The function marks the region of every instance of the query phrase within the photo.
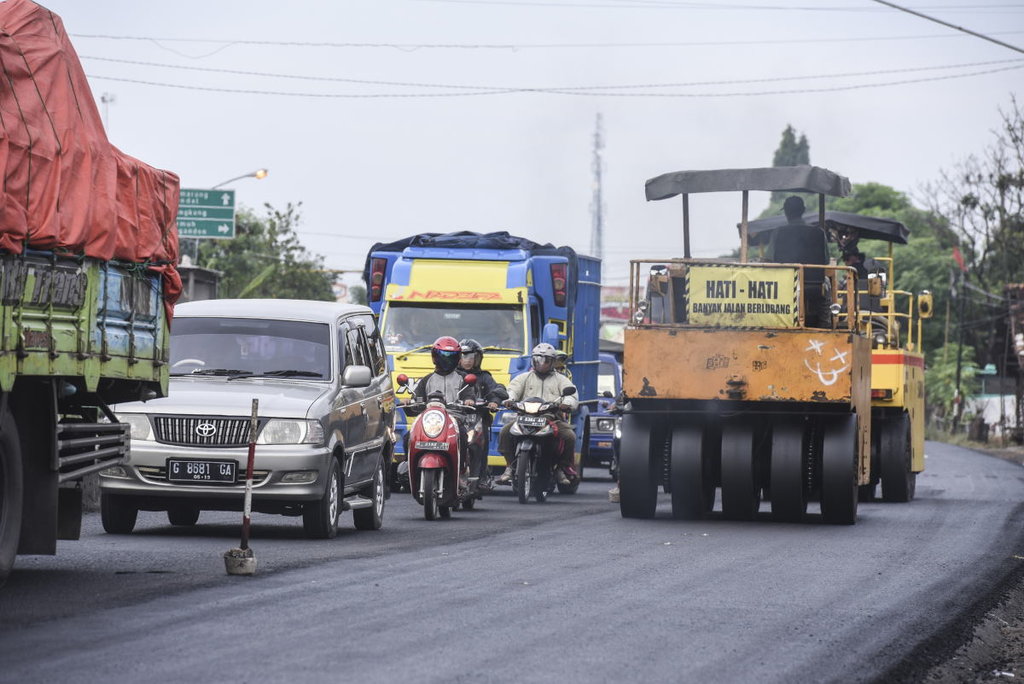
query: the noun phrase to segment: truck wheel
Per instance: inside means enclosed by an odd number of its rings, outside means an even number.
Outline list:
[[[377,530],[382,527],[385,498],[384,471],[384,461],[382,458],[377,464],[369,490],[370,498],[373,504],[369,507],[353,510],[353,522],[356,529],[361,530]]]
[[[320,500],[303,505],[303,524],[306,535],[310,538],[322,539],[335,538],[338,528],[338,517],[340,512],[341,490],[339,468],[337,458],[331,457],[327,481],[324,494]]]
[[[808,453],[803,444],[803,423],[798,419],[778,421],[773,427],[771,459],[770,463],[771,507],[773,518],[780,521],[797,522],[802,520],[807,508],[807,496],[806,479],[808,471]]]
[[[821,510],[823,519],[826,523],[850,525],[856,522],[858,495],[857,470],[857,455],[858,418],[856,414],[850,414],[824,424],[825,432],[823,443],[821,486]]]
[[[657,503],[659,473],[652,461],[651,436],[651,426],[649,421],[634,414],[628,414],[622,417],[619,470],[620,512],[624,518],[652,518],[655,514]]]
[[[197,522],[201,513],[197,506],[183,505],[176,505],[167,509],[167,516],[170,524],[176,526],[194,526]]]
[[[101,522],[106,533],[113,534],[130,534],[133,530],[137,520],[138,508],[130,503],[125,497],[114,494],[101,493]]]
[[[911,453],[910,422],[908,414],[904,412],[899,417],[885,421],[882,428],[880,448],[880,472],[882,499],[887,502],[910,502],[914,497],[916,486],[916,473],[911,472]]]
[[[714,505],[715,495],[715,484],[708,459],[704,457],[703,440],[703,429],[699,424],[692,424],[675,425],[671,438],[671,494],[673,519],[694,520],[711,511]]]
[[[5,411],[0,419],[0,587],[4,584],[13,566],[19,543],[21,527],[23,499],[22,465],[20,445],[16,426],[9,412]]]
[[[734,419],[724,423],[722,429],[722,510],[725,517],[737,520],[753,520],[758,511],[760,498],[760,484],[756,475],[757,471],[754,457],[753,426],[749,418],[741,420]]]

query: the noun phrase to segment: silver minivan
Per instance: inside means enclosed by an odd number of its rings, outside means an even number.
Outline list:
[[[130,533],[134,528],[139,510],[166,511],[171,525],[195,525],[202,510],[242,510],[253,400],[258,399],[252,503],[255,512],[301,516],[307,537],[334,538],[341,512],[350,509],[357,529],[380,529],[388,491],[387,468],[392,456],[395,401],[380,336],[371,310],[363,306],[300,300],[215,299],[177,305],[170,335],[170,384],[168,397],[114,406],[118,419],[132,426],[129,462],[100,472],[102,525],[108,533]]]

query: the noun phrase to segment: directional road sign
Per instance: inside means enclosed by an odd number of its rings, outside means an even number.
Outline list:
[[[179,238],[235,238],[235,190],[186,189],[181,188],[177,218]]]

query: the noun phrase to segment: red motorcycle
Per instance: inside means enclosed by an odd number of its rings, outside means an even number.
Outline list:
[[[478,437],[473,433],[482,427],[478,412],[481,401],[475,401],[473,405],[446,403],[441,393],[433,393],[423,402],[408,403],[402,407],[409,413],[420,412],[409,431],[407,462],[410,489],[417,502],[423,506],[425,519],[450,518],[452,510],[474,508],[476,500],[481,497],[478,477],[469,477],[470,473],[479,471],[470,469],[470,444]],[[465,377],[465,384],[458,394],[475,385],[476,376],[470,374]],[[465,444],[460,435],[460,422],[468,427]],[[407,386],[410,378],[402,373],[397,379],[399,384]]]

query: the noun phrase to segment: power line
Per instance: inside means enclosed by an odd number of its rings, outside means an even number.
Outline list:
[[[988,36],[938,19],[914,10],[909,9],[885,0],[874,0],[875,2],[922,18],[954,29],[980,38],[1015,51],[1024,54],[1024,49],[995,39]]]
[[[685,10],[800,11],[840,12],[863,13],[877,11],[873,8],[843,6],[803,5],[761,5],[696,2],[671,2],[667,0],[641,0],[641,2],[624,2],[624,0],[611,0],[607,2],[597,2],[593,0],[566,3],[549,0],[413,0],[420,2],[429,2],[455,4],[553,7],[567,9],[581,8],[620,9],[666,9]],[[940,9],[946,11],[975,12],[979,9],[1017,9],[1020,5],[1006,4],[978,6],[963,5],[957,6],[931,6],[923,9]]]
[[[347,83],[365,85],[434,88],[456,90],[536,92],[553,92],[603,90],[626,90],[762,83],[849,77],[874,76],[885,74],[907,73],[1021,63],[1021,59],[1009,59],[947,65],[939,65],[881,70],[757,78],[680,82],[656,84],[637,84],[529,87],[489,85],[470,85],[359,79],[340,77],[318,76],[206,67],[187,66],[145,61],[82,55],[80,59],[141,66],[207,73],[216,73],[307,81]]]
[[[934,39],[963,38],[955,33],[909,35],[842,37],[799,38],[660,42],[558,43],[396,43],[372,42],[326,42],[188,38],[93,34],[70,34],[77,39],[92,39],[162,43],[180,42],[195,43],[209,43],[222,45],[221,49],[203,56],[208,56],[234,45],[318,48],[386,48],[408,51],[433,49],[444,50],[500,50],[515,51],[533,49],[596,49],[621,48],[709,47],[718,46],[839,43],[850,42],[899,41]],[[1002,31],[990,35],[1021,35],[1024,31]]]
[[[402,93],[311,93],[213,87],[169,83],[100,75],[87,74],[90,79],[114,81],[159,87],[222,93],[329,99],[439,98],[533,93],[538,94],[608,97],[707,98],[740,97],[835,92],[957,79],[985,75],[1024,68],[1024,62],[998,68],[964,73],[914,79],[800,89],[713,93],[680,93],[614,92],[630,86],[591,87],[587,90],[563,88],[494,88],[456,92]],[[765,79],[757,82],[777,81],[782,79]],[[716,85],[716,83],[702,83],[693,85]],[[686,84],[679,84],[675,87],[682,87]],[[647,87],[665,87],[652,85]]]

